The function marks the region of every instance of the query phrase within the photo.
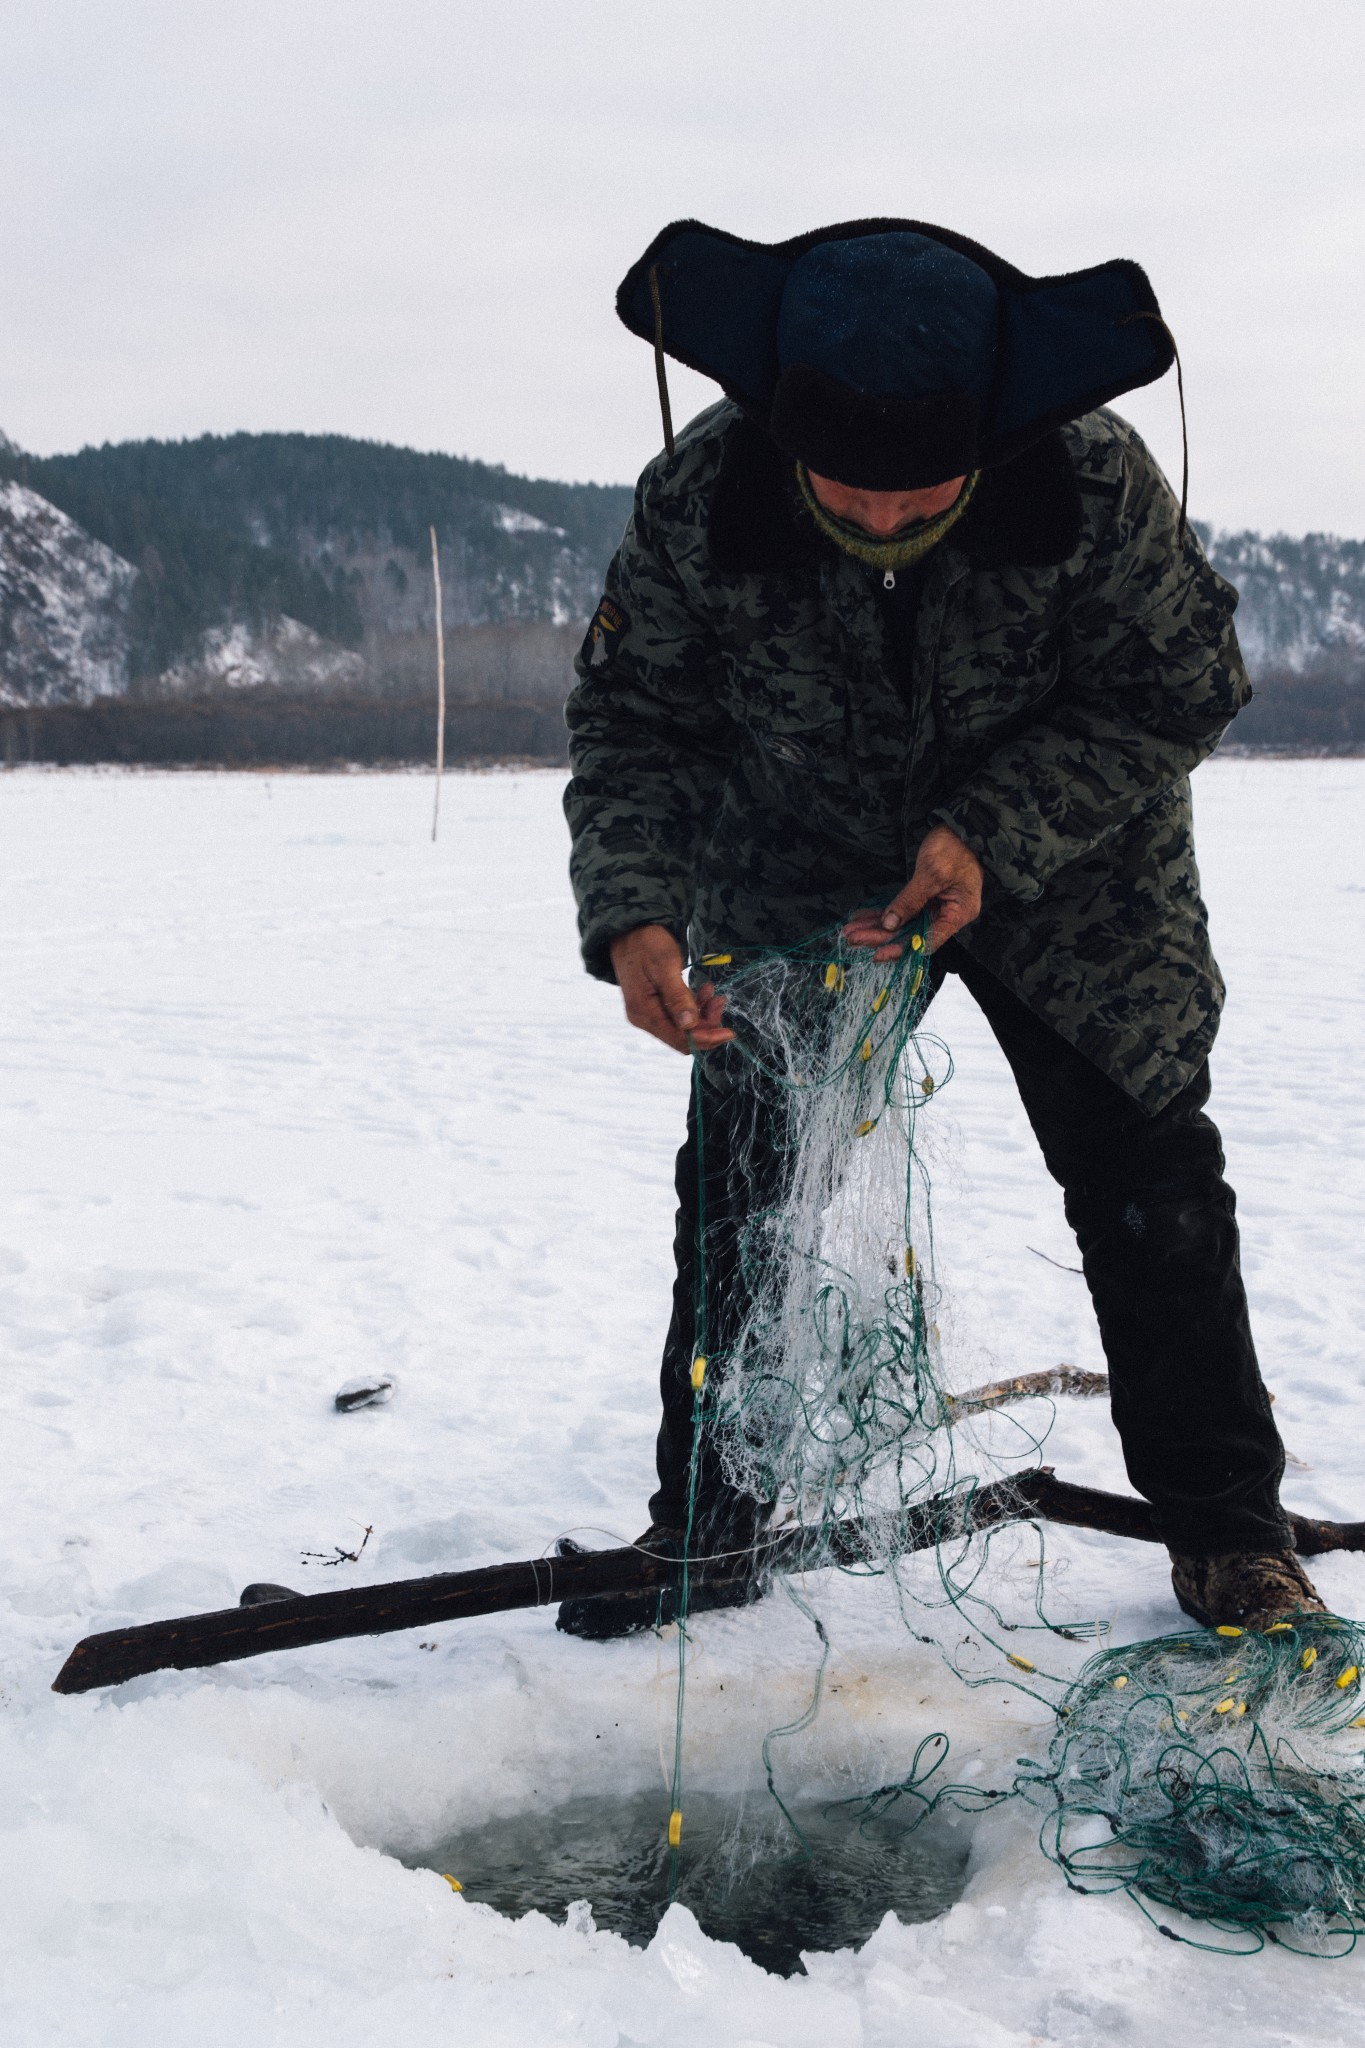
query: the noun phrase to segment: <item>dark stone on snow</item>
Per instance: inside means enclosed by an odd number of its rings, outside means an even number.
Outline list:
[[[334,1406],[338,1412],[348,1412],[359,1408],[386,1404],[393,1396],[395,1384],[391,1376],[384,1374],[371,1374],[361,1376],[346,1382],[334,1397]]]

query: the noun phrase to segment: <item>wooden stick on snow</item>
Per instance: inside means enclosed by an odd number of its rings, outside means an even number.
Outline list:
[[[440,1624],[462,1618],[612,1594],[663,1592],[679,1583],[678,1561],[627,1546],[276,1600],[97,1634],[77,1643],[53,1684],[58,1693],[79,1693],[163,1669],[191,1669],[340,1639]],[[1147,1502],[1062,1482],[1049,1467],[944,1494],[903,1515],[814,1529],[789,1528],[764,1537],[752,1549],[699,1558],[689,1566],[693,1586],[837,1565],[875,1567],[891,1548],[905,1554],[968,1537],[994,1526],[1035,1518],[1148,1542],[1158,1542]],[[1365,1551],[1365,1523],[1339,1524],[1290,1516],[1296,1548],[1309,1556],[1331,1550]]]
[[[1109,1394],[1108,1374],[1062,1364],[1051,1369],[999,1380],[958,1395],[949,1393],[944,1396],[951,1422],[964,1414],[987,1411],[1018,1399],[1061,1396],[1090,1397]]]

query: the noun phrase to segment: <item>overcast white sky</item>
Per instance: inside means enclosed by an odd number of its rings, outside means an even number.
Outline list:
[[[864,213],[902,213],[962,229],[1031,271],[1071,269],[1120,253],[1144,262],[1183,350],[1191,426],[1194,512],[1221,524],[1365,534],[1365,0],[769,0],[225,0],[113,0],[100,4],[0,0],[0,280],[0,427],[37,452],[108,438],[248,429],[333,430],[478,456],[539,475],[631,479],[660,442],[649,353],[614,321],[618,277],[661,224],[689,214],[765,240]],[[1178,471],[1174,377],[1125,406]],[[684,417],[714,388],[677,371],[674,409]]]

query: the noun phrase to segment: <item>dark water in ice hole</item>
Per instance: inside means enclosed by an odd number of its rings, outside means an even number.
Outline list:
[[[828,1951],[863,1943],[890,1910],[907,1923],[935,1918],[957,1900],[965,1883],[968,1837],[941,1820],[912,1831],[895,1819],[861,1822],[856,1808],[804,1805],[792,1807],[812,1852],[808,1859],[765,1794],[740,1807],[710,1795],[685,1798],[678,1896],[709,1936],[734,1943],[761,1966],[785,1976],[799,1971],[801,1950]],[[464,1830],[402,1861],[459,1878],[465,1895],[513,1918],[535,1909],[561,1921],[571,1902],[588,1899],[597,1925],[642,1946],[651,1939],[668,1902],[667,1801],[658,1793],[621,1800],[580,1798],[541,1813],[525,1813]]]

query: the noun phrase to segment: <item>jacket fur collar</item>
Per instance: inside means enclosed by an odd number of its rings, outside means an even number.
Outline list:
[[[707,535],[713,565],[723,574],[783,573],[812,569],[831,544],[819,534],[801,502],[791,459],[753,422],[740,417],[729,430],[711,501]],[[1048,567],[1066,560],[1079,545],[1082,529],[1082,505],[1075,470],[1061,433],[1053,430],[1010,461],[983,472],[970,507],[942,545],[958,548],[978,567]]]

